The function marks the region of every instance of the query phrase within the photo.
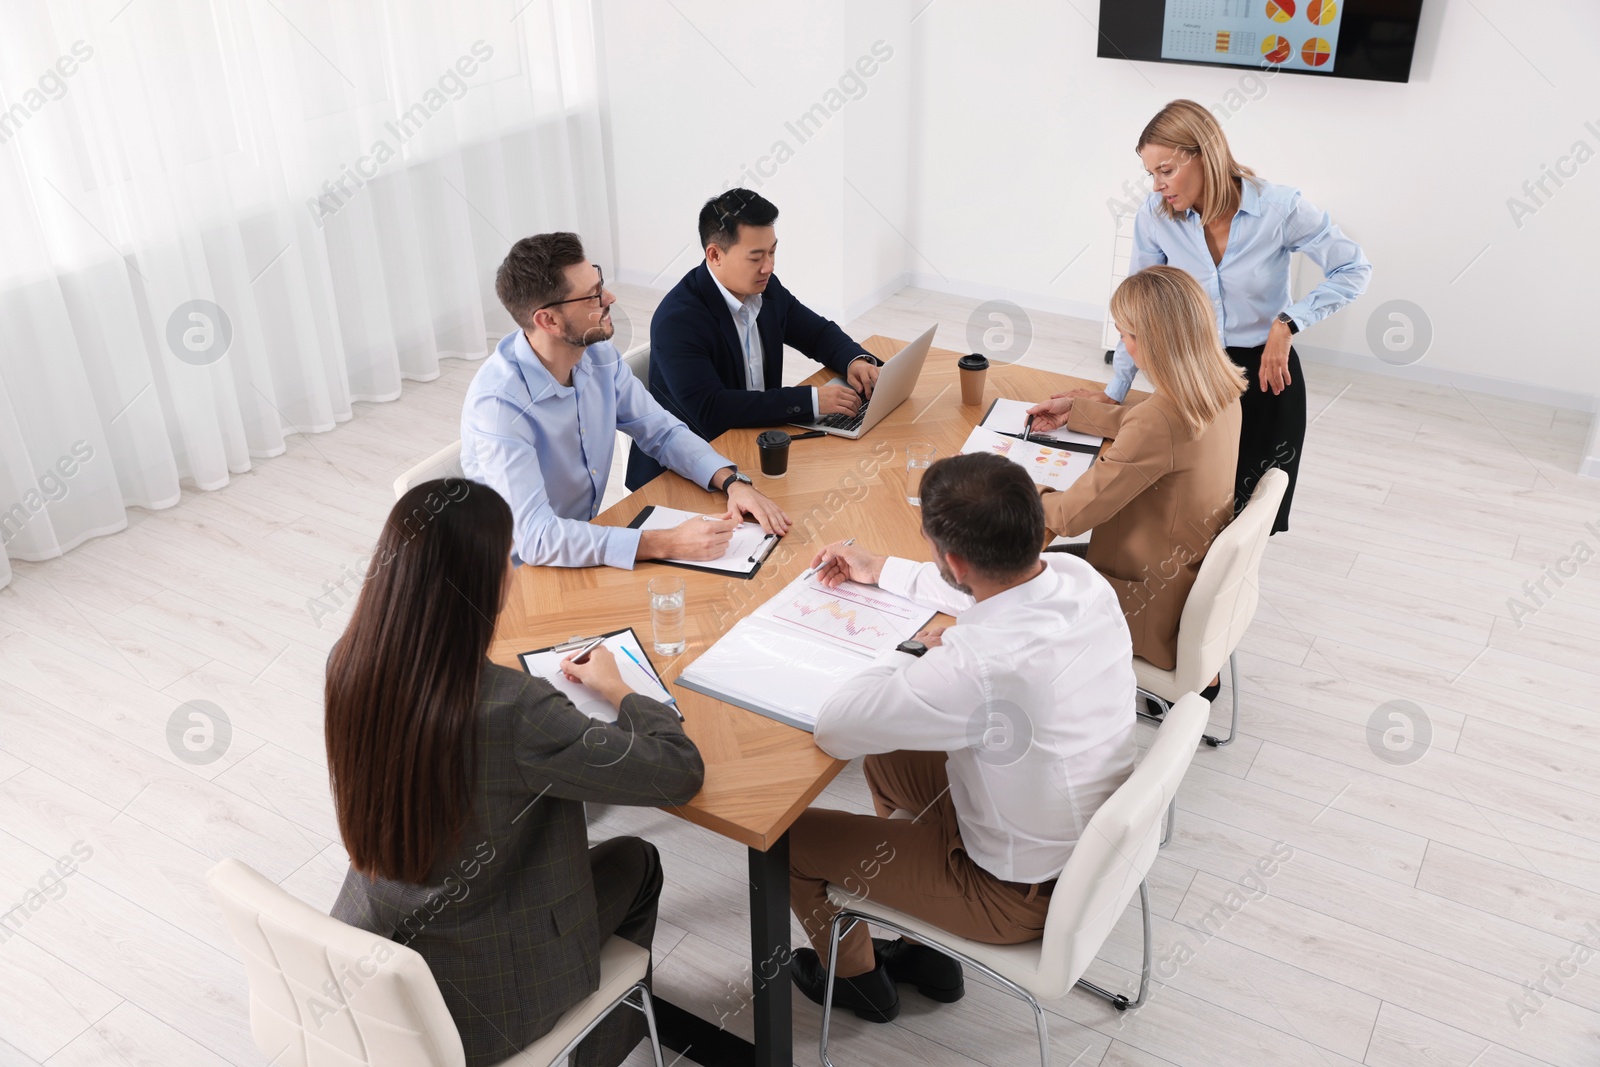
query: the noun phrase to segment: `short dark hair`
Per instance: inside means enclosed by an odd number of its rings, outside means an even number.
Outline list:
[[[571,232],[554,232],[525,237],[515,243],[498,269],[495,284],[496,295],[518,326],[529,327],[535,310],[567,296],[568,284],[564,272],[567,267],[583,262],[586,258],[580,238]]]
[[[724,252],[738,243],[738,229],[741,224],[760,227],[773,225],[779,214],[775,205],[749,189],[733,188],[708,200],[701,209],[698,226],[702,250],[714,243]]]
[[[1006,578],[1024,571],[1039,559],[1045,535],[1045,518],[1037,489],[1025,468],[993,453],[975,453],[944,458],[933,463],[924,474],[920,486],[922,529],[941,553],[958,555],[985,577],[993,579]]]

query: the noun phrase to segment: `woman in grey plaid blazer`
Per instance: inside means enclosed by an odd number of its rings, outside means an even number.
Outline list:
[[[332,913],[339,920],[410,946],[427,960],[462,1037],[468,1067],[498,1063],[548,1032],[567,1009],[598,987],[598,948],[613,933],[650,948],[663,876],[655,848],[638,838],[617,838],[589,848],[583,802],[660,806],[684,804],[699,790],[705,769],[671,708],[628,690],[603,646],[565,669],[620,709],[614,725],[585,715],[547,681],[487,661],[493,622],[509,587],[512,517],[506,503],[489,487],[457,478],[420,484],[400,499],[388,519],[349,626],[329,658],[325,694],[329,765],[340,828],[352,865]],[[573,1061],[583,1067],[609,1067],[621,1061],[644,1035],[642,1015],[617,1011],[579,1046]]]

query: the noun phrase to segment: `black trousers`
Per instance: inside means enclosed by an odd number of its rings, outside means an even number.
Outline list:
[[[640,838],[620,837],[600,843],[589,850],[597,908],[597,925],[602,945],[613,934],[650,950],[656,926],[658,903],[664,880],[659,854],[654,846]],[[616,1067],[648,1033],[643,1014],[626,1007],[619,1007],[575,1049],[569,1060],[573,1067]]]
[[[1272,528],[1273,533],[1286,531],[1307,427],[1307,396],[1300,359],[1294,349],[1290,349],[1288,367],[1292,383],[1279,394],[1261,390],[1258,380],[1263,346],[1227,347],[1229,357],[1245,371],[1250,386],[1241,398],[1242,422],[1236,477],[1235,514],[1247,504],[1258,482],[1267,470],[1278,467],[1288,475],[1289,483]]]

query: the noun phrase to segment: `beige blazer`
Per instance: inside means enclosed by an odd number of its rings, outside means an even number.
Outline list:
[[[1111,438],[1087,473],[1065,491],[1043,495],[1047,525],[1058,535],[1074,536],[1093,529],[1086,557],[1116,590],[1129,625],[1134,653],[1162,669],[1174,668],[1179,620],[1200,564],[1218,532],[1232,519],[1242,410],[1236,399],[1197,435],[1191,431],[1167,398],[1158,392],[1140,401],[1115,405],[1089,400],[1075,401],[1069,416],[1069,429]]]

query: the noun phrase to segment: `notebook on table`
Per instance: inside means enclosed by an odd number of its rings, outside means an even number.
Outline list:
[[[765,533],[759,524],[746,521],[737,526],[723,555],[717,559],[701,561],[667,559],[651,561],[697,570],[726,574],[742,578],[752,578],[780,539],[781,535]],[[696,517],[710,518],[697,513],[651,504],[644,508],[629,524],[630,528],[645,530],[666,530]]]
[[[1037,485],[1058,491],[1066,490],[1093,465],[1095,454],[1070,449],[1064,446],[1039,444],[1035,439],[1024,440],[1003,434],[980,425],[973,428],[961,450],[962,454],[993,452],[1022,466]]]
[[[831,590],[813,576],[803,574],[737,624],[690,665],[678,678],[676,684],[810,732],[823,704],[850,677],[871,665],[881,652],[915,636],[936,613],[900,596],[873,586],[847,582]]]
[[[1026,425],[1028,408],[1034,406],[1026,402],[997,397],[979,424],[983,427],[1009,437],[1021,438]],[[1069,430],[1063,426],[1051,431],[1035,430],[1027,438],[1032,442],[1092,454],[1097,453],[1104,441],[1103,437]]]
[[[561,662],[591,641],[593,637],[569,641],[562,644],[519,654],[519,661],[529,674],[546,680],[570,698],[581,714],[607,722],[616,722],[619,712],[596,691],[581,683],[570,681],[560,669]],[[632,627],[606,633],[604,645],[614,657],[623,680],[636,692],[676,708],[676,700],[664,682]]]

